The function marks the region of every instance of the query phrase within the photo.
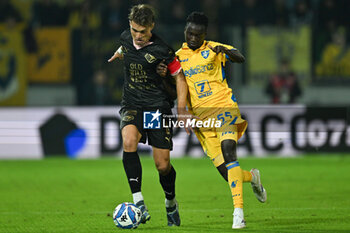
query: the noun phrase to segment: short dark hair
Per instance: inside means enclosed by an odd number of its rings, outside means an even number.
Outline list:
[[[206,29],[208,26],[208,17],[202,12],[192,12],[187,18],[186,23],[187,21],[187,25],[188,23],[192,23],[205,26]]]
[[[128,19],[140,25],[145,27],[152,26],[152,25],[155,21],[155,15],[154,10],[150,5],[144,4],[140,4],[132,7],[129,14]]]

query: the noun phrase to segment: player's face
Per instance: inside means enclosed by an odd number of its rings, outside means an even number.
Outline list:
[[[137,45],[142,47],[143,46],[148,42],[152,36],[151,30],[153,29],[154,25],[146,27],[144,26],[139,25],[133,21],[129,21],[131,34],[134,42]]]
[[[195,50],[199,48],[203,44],[206,34],[206,29],[204,25],[200,25],[192,23],[188,23],[185,29],[184,35],[185,33],[185,39],[190,49]]]

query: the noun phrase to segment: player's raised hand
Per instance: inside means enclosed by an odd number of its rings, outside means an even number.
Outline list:
[[[167,65],[165,63],[165,59],[163,59],[157,66],[156,71],[161,77],[165,77],[167,73],[168,69],[167,70]]]
[[[228,50],[223,46],[219,45],[214,47],[214,48],[210,45],[207,46],[211,49],[211,50],[217,54],[222,52],[223,53],[224,53]]]
[[[245,61],[245,57],[238,51],[240,50],[234,49],[229,49],[224,46],[219,45],[214,47],[214,48],[210,45],[207,46],[211,49],[211,50],[217,54],[222,52],[228,56],[230,61],[239,63],[243,63]]]
[[[121,60],[122,60],[124,56],[121,52],[121,51],[120,47],[117,51],[115,51],[114,55],[107,61],[110,62],[111,62],[117,58]]]

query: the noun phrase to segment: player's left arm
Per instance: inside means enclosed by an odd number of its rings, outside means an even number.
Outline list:
[[[179,121],[183,121],[185,124],[185,128],[187,134],[189,135],[192,130],[193,132],[193,130],[190,125],[186,124],[187,121],[195,117],[187,111],[186,106],[187,99],[188,95],[188,86],[186,82],[185,77],[182,71],[182,69],[180,72],[175,75],[174,76],[175,80],[176,80],[177,100],[177,107],[178,119]]]
[[[175,82],[174,78],[170,75],[170,72],[168,72],[168,67],[165,62],[165,59],[164,59],[157,65],[156,70],[157,74],[161,76],[163,78],[162,81],[163,85],[171,100],[176,100],[177,98],[177,94]]]
[[[213,47],[210,45],[207,46],[211,49],[211,50],[217,54],[222,53],[228,56],[229,59],[233,62],[241,63],[245,62],[245,58],[240,52],[238,49],[228,49],[227,47],[220,45],[216,45],[218,46]]]

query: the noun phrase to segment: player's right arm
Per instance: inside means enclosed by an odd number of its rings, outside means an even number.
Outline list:
[[[245,61],[245,57],[241,54],[239,50],[235,48],[233,49],[229,49],[226,47],[222,45],[218,45],[214,47],[213,47],[210,45],[207,46],[211,49],[211,50],[217,54],[222,53],[228,56],[229,59],[233,62],[242,63]]]
[[[121,46],[117,49],[119,50],[116,50],[114,54],[108,61],[109,62],[111,62],[117,58],[120,60],[122,60],[124,58],[123,47]]]

